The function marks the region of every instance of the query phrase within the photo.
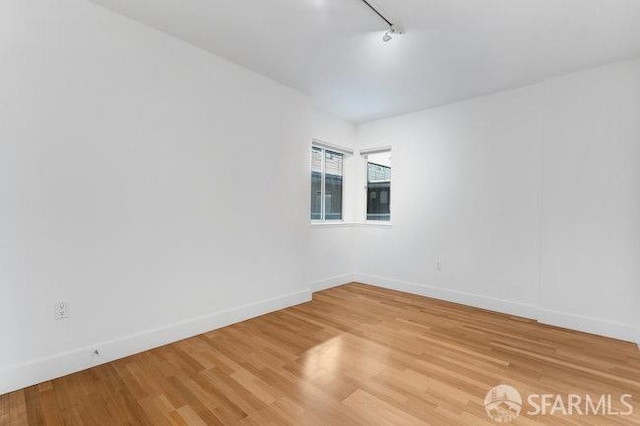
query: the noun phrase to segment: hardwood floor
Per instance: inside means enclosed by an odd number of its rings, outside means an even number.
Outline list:
[[[495,424],[485,412],[484,399],[489,389],[504,382],[520,391],[526,404],[513,424],[640,424],[640,352],[634,344],[542,325],[523,319],[356,283],[316,293],[310,303],[280,311],[0,397],[0,425],[118,425],[201,425],[205,424],[274,425],[297,424],[322,425]],[[527,394],[561,394],[566,402],[567,394],[591,395],[597,404],[600,394],[612,394],[614,410],[627,411],[619,400],[620,394],[632,394],[633,416],[526,415],[532,406],[526,403]]]

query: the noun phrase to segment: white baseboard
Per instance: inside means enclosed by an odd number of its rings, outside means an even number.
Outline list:
[[[543,309],[538,306],[469,293],[451,290],[440,287],[419,284],[364,274],[355,274],[352,281],[434,298],[489,310],[536,320],[540,323],[628,341],[640,344],[640,334],[636,325],[618,323],[598,318],[593,318],[570,313],[561,312]]]
[[[632,342],[638,342],[638,336],[636,327],[628,324],[619,323],[597,318],[593,318],[575,314],[572,314],[540,308],[537,319],[540,323],[584,332]]]
[[[312,292],[315,292],[324,290],[342,285],[350,283],[354,281],[354,276],[351,274],[344,274],[341,275],[313,282],[309,286]]]
[[[516,302],[485,296],[469,293],[451,290],[440,287],[419,284],[364,274],[355,274],[354,280],[361,283],[410,293],[475,307],[527,318],[534,318],[537,313],[537,308],[533,305]]]
[[[302,291],[210,314],[128,336],[36,360],[8,367],[0,370],[0,395],[50,380],[167,344],[188,338],[200,334],[295,305],[311,301],[311,290]],[[97,348],[100,352],[100,356],[96,357],[93,353]]]

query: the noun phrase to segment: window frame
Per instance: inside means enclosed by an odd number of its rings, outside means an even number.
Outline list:
[[[369,219],[368,216],[369,190],[369,182],[368,178],[369,174],[369,155],[384,153],[389,153],[389,157],[391,158],[392,152],[392,146],[379,146],[381,147],[369,148],[360,150],[359,154],[363,160],[364,192],[362,199],[363,203],[362,213],[363,217],[363,223],[367,225],[383,226],[392,226],[393,201],[394,199],[391,194],[393,185],[393,166],[390,167],[389,194],[389,220]]]
[[[314,219],[310,216],[314,213],[310,210],[309,218],[312,224],[333,224],[344,223],[345,189],[345,161],[348,155],[354,154],[352,150],[335,145],[330,144],[314,139],[312,142],[310,152],[311,161],[310,168],[310,178],[313,179],[313,150],[318,148],[321,152],[321,168],[320,199],[320,219]],[[326,219],[326,155],[327,151],[342,156],[342,174],[340,219]],[[310,190],[310,198],[315,194]],[[312,189],[312,182],[310,182],[310,189]]]

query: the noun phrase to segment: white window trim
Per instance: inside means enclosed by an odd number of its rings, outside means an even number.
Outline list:
[[[349,222],[336,220],[322,221],[315,221],[311,221],[310,226],[313,228],[321,228],[344,227],[360,227],[383,228],[390,228],[394,225],[390,222],[377,221]]]
[[[342,194],[341,219],[311,219],[310,222],[312,226],[330,226],[347,224],[344,220],[344,211],[345,199],[344,195],[345,185],[345,173],[344,168],[345,164],[344,160],[346,156],[351,155],[355,152],[348,148],[341,146],[327,143],[316,138],[312,139],[311,150],[314,148],[321,148],[323,153],[321,167],[322,172],[321,187],[321,215],[325,216],[325,163],[326,157],[325,152],[326,150],[338,153],[343,155],[342,186]]]
[[[389,208],[390,216],[390,220],[386,221],[368,220],[367,217],[368,189],[368,155],[386,152],[392,153],[392,146],[389,145],[385,146],[380,146],[362,149],[358,152],[364,161],[363,167],[364,171],[364,193],[362,197],[363,203],[361,212],[362,211],[363,216],[362,221],[357,224],[361,226],[380,227],[385,227],[387,228],[392,226],[393,216],[393,203],[394,197],[391,197]],[[393,188],[393,166],[391,172],[391,188]]]
[[[358,224],[351,222],[346,222],[342,220],[333,220],[321,221],[315,220],[310,222],[310,226],[313,228],[320,228],[343,227],[353,227]]]
[[[384,221],[364,220],[366,221],[357,224],[357,226],[368,227],[391,228],[393,226],[392,222],[388,221]]]
[[[366,158],[367,155],[372,154],[386,152],[391,152],[392,150],[392,146],[380,146],[378,147],[368,148],[360,150],[359,153],[362,156]]]
[[[312,141],[312,147],[316,147],[321,148],[340,153],[344,155],[353,155],[354,151],[350,148],[339,145],[328,143],[319,139],[314,138]]]

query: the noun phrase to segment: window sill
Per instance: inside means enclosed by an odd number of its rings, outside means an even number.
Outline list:
[[[354,226],[355,224],[351,222],[337,221],[321,221],[317,222],[311,222],[310,225],[313,228],[318,227],[316,228],[337,227],[345,227]]]
[[[328,221],[324,222],[311,222],[310,225],[313,228],[348,227],[363,227],[386,228],[391,228],[393,223],[387,222],[378,222],[374,221],[358,222],[352,222],[336,221],[334,222]]]
[[[393,227],[391,222],[377,221],[364,221],[366,222],[361,222],[357,223],[357,226],[364,227],[375,227],[385,228],[389,228]]]

